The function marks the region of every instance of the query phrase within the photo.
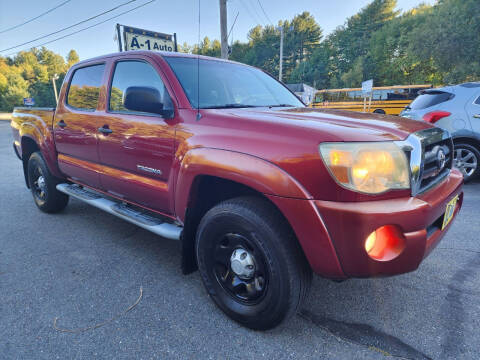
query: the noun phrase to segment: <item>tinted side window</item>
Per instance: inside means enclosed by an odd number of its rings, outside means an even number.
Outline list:
[[[67,104],[73,107],[80,109],[91,111],[95,110],[97,107],[101,84],[105,65],[103,64],[76,69],[71,80],[67,97]]]
[[[123,96],[127,88],[131,86],[144,86],[156,88],[159,92],[165,109],[173,108],[170,98],[160,77],[156,71],[150,64],[140,61],[122,61],[117,63],[115,69],[110,91],[109,109],[118,112],[130,112],[123,106]]]
[[[431,92],[426,92],[418,96],[409,106],[412,109],[418,110],[427,108],[441,103],[450,100],[453,96],[453,94],[447,92],[437,91],[433,91]]]

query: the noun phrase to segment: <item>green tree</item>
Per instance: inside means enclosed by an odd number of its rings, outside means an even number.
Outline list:
[[[24,97],[28,97],[28,83],[22,76],[22,71],[20,68],[13,66],[8,66],[4,59],[0,59],[0,109],[8,111],[12,110],[14,106],[18,106],[22,105]]]
[[[23,51],[19,53],[13,58],[0,58],[0,110],[5,111],[12,111],[13,107],[22,105],[24,97],[34,97],[37,106],[55,106],[55,100],[52,83],[52,78],[56,73],[59,77],[57,84],[58,88],[63,80],[63,79],[68,68],[79,60],[78,55],[75,50],[71,50],[65,59],[61,56],[43,47],[39,49],[34,48],[29,51]]]
[[[70,67],[78,62],[79,62],[79,57],[78,53],[74,50],[70,50],[68,54],[66,59],[67,61],[67,66]]]
[[[480,39],[479,35],[480,25],[480,0],[440,0],[433,8],[431,15],[425,18],[424,22],[419,25],[416,30],[416,36],[411,48],[414,55],[423,61],[432,61],[437,65],[445,83],[455,83],[478,79],[480,75]]]
[[[362,73],[361,79],[365,79],[373,77],[374,63],[369,55],[370,43],[371,38],[375,32],[379,30],[399,14],[395,9],[397,4],[396,0],[373,0],[370,4],[365,7],[358,13],[347,20],[344,26],[337,28],[329,37],[335,52],[335,57],[338,64],[338,73],[335,75],[340,82],[349,81],[351,85],[360,85],[356,82],[360,79],[359,72]]]

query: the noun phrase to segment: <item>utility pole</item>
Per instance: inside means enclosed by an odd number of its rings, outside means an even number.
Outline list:
[[[119,52],[122,52],[122,44],[121,35],[121,31],[120,29],[121,25],[117,23],[116,26],[117,35],[118,41]]]
[[[56,80],[60,79],[59,78],[58,74],[54,74],[54,76],[52,78],[52,82],[54,90],[54,93],[57,106],[58,104],[58,97],[56,85]]]
[[[283,61],[283,39],[284,37],[283,26],[280,26],[280,50],[279,69],[279,81],[282,81]]]
[[[224,59],[228,59],[228,44],[227,23],[227,0],[219,0],[220,8],[220,21],[221,43],[221,58]]]

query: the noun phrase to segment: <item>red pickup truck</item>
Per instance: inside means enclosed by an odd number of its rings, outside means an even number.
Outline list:
[[[390,276],[415,270],[445,234],[462,205],[462,174],[452,168],[452,140],[447,132],[426,123],[393,116],[308,108],[280,82],[258,69],[230,61],[176,53],[124,52],[80,62],[68,70],[56,109],[15,108],[12,121],[15,151],[22,162],[26,182],[39,209],[48,213],[60,212],[73,197],[167,238],[181,241],[183,272],[188,273],[198,268],[208,294],[225,313],[245,326],[257,329],[272,328],[296,312],[307,293],[312,272],[336,280],[354,277]]]

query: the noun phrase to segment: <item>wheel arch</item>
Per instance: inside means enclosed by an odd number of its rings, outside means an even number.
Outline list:
[[[472,137],[458,136],[460,137],[454,137],[453,140],[454,144],[456,144],[465,143],[475,147],[479,152],[480,150],[480,140]]]
[[[291,176],[273,164],[261,159],[241,153],[215,149],[200,148],[191,150],[185,155],[181,164],[175,191],[175,208],[177,216],[184,224],[184,230],[182,234],[182,269],[183,273],[189,273],[197,269],[194,251],[194,243],[198,224],[205,213],[219,202],[239,196],[253,196],[263,199],[272,205],[285,220],[290,229],[295,234],[293,227],[278,207],[264,194],[280,195],[284,194],[305,199],[311,197]]]
[[[52,134],[48,133],[43,134],[33,125],[26,123],[22,125],[20,133],[20,154],[22,158],[22,162],[24,163],[24,171],[26,171],[26,163],[28,164],[29,158],[33,152],[38,151],[41,153],[46,163],[48,169],[55,177],[62,178],[63,176],[58,167],[57,160],[57,155]]]
[[[28,162],[30,157],[34,152],[41,151],[40,147],[39,146],[35,140],[31,137],[27,136],[22,136],[21,141],[21,155],[23,167],[25,182],[27,187],[30,188],[30,185],[28,179]]]

